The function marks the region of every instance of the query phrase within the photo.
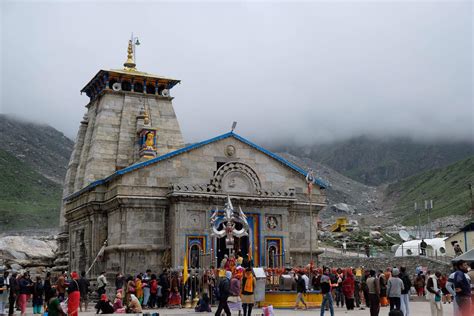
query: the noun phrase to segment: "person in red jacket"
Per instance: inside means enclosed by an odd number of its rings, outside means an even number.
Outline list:
[[[354,303],[355,285],[355,281],[354,276],[351,270],[348,270],[347,273],[346,277],[342,284],[342,290],[343,294],[345,297],[347,310],[354,310]]]

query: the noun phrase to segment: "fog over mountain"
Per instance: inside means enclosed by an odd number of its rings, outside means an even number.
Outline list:
[[[197,2],[80,2],[52,1],[41,3],[34,1],[1,1],[1,19],[1,112],[52,125],[74,139],[88,99],[78,91],[101,69],[121,68],[126,56],[126,45],[132,31],[143,43],[137,47],[137,64],[139,70],[180,79],[183,83],[172,89],[175,108],[186,142],[199,141],[228,131],[233,121],[238,121],[237,133],[254,141],[304,144],[321,143],[364,135],[380,137],[408,137],[425,141],[453,141],[474,139],[472,40],[473,6],[472,1],[438,2],[424,1],[338,2]]]

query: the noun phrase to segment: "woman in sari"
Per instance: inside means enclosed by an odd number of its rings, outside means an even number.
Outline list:
[[[135,284],[136,296],[141,304],[142,304],[144,296],[142,280],[142,276],[140,274],[136,277]]]
[[[74,271],[70,274],[72,279],[67,288],[68,296],[68,300],[67,304],[68,308],[68,315],[73,316],[78,316],[78,312],[80,301],[80,297],[79,286],[77,281],[79,277],[78,273]]]
[[[181,296],[179,290],[179,282],[177,272],[174,272],[172,275],[170,285],[170,292],[169,296],[168,305],[171,308],[177,307],[181,308]]]

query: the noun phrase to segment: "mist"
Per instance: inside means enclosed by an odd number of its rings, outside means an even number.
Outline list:
[[[460,2],[299,2],[141,2],[130,4],[119,2],[23,2],[3,1],[1,5],[1,112],[52,126],[74,139],[89,99],[78,91],[101,69],[122,69],[131,32],[140,39],[136,59],[138,70],[178,79],[183,82],[171,90],[175,110],[186,142],[197,142],[229,131],[234,120],[238,122],[236,132],[253,141],[267,143],[295,143],[300,145],[332,142],[362,135],[381,138],[402,137],[425,141],[470,141],[474,140],[473,71],[473,6],[470,1]]]

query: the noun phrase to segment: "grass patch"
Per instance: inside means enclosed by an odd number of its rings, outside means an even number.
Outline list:
[[[56,227],[59,222],[59,212],[61,200],[62,189],[60,185],[44,177],[27,164],[21,161],[14,156],[5,151],[0,150],[0,224],[1,230],[12,230],[38,228],[45,228]]]
[[[452,215],[463,215],[468,214],[470,207],[470,199],[468,183],[474,183],[474,157],[470,157],[443,168],[428,171],[402,180],[396,183],[389,185],[387,189],[387,195],[391,198],[395,198],[397,202],[394,208],[394,214],[399,215],[404,225],[416,225],[418,218],[414,211],[414,202],[416,201],[421,209],[423,207],[421,219],[423,223],[428,222],[428,215],[424,208],[423,200],[433,200],[434,207],[431,213],[431,219]]]

